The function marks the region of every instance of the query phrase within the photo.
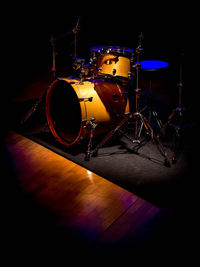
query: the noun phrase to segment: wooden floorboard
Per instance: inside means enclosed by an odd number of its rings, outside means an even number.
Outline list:
[[[5,146],[5,150],[10,161],[10,165],[15,181],[31,202],[38,209],[48,218],[47,221],[51,226],[52,220],[55,230],[62,236],[62,240],[68,240],[67,243],[71,242],[71,248],[80,246],[80,248],[93,247],[99,249],[110,247],[118,247],[135,246],[155,230],[156,232],[156,227],[152,227],[152,222],[158,214],[163,213],[168,217],[168,211],[155,206],[147,201],[88,170],[80,166],[36,143],[14,132],[10,132],[6,139]],[[30,209],[27,203],[26,208]],[[40,224],[39,218],[37,223]]]

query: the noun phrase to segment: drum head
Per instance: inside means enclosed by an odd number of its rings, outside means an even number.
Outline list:
[[[54,135],[58,140],[60,142],[66,145],[73,144],[78,137],[81,129],[81,111],[80,107],[79,100],[72,86],[67,82],[63,80],[58,80],[53,83],[49,90],[47,94],[46,103],[46,107],[47,119],[51,130]]]

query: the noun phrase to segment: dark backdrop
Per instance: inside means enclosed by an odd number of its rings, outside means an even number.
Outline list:
[[[185,48],[185,43],[190,37],[190,28],[184,28],[183,25],[178,23],[171,26],[164,20],[155,24],[147,19],[145,26],[134,18],[133,14],[123,18],[111,12],[103,12],[99,15],[94,13],[82,15],[80,21],[80,29],[78,33],[78,56],[88,59],[91,46],[99,45],[115,45],[124,46],[135,49],[138,44],[138,36],[142,30],[145,37],[143,43],[144,53],[143,57],[146,59],[157,59],[169,62],[171,66],[177,64],[179,56],[180,49]],[[50,70],[52,64],[51,59],[52,54],[50,41],[51,35],[58,37],[66,33],[70,33],[77,23],[79,15],[73,14],[67,12],[63,15],[59,9],[59,13],[56,9],[49,13],[47,12],[42,15],[26,13],[21,17],[16,17],[12,22],[9,30],[9,36],[8,43],[10,60],[9,61],[9,66],[15,74],[20,84],[24,82],[30,78],[43,70]],[[68,59],[65,63],[70,62],[70,56],[73,52],[73,42],[74,36],[72,34],[56,42],[57,54],[57,62]]]
[[[90,47],[97,45],[102,45],[125,46],[135,50],[138,44],[138,37],[142,30],[144,37],[143,44],[144,52],[141,59],[149,59],[162,60],[168,62],[169,66],[165,79],[167,82],[167,90],[165,94],[173,98],[173,102],[169,108],[177,105],[177,84],[179,77],[180,51],[184,50],[184,83],[184,96],[186,104],[193,112],[196,106],[197,98],[194,97],[193,89],[188,89],[190,85],[194,75],[188,76],[191,71],[191,62],[185,64],[186,59],[190,58],[194,58],[197,52],[194,45],[195,25],[191,20],[192,15],[189,22],[186,15],[180,11],[181,16],[176,17],[172,22],[171,13],[166,14],[157,12],[153,15],[150,11],[147,17],[140,9],[140,13],[135,10],[126,14],[127,10],[112,11],[103,6],[95,9],[80,16],[80,29],[78,33],[78,57],[84,57],[88,62],[90,54]],[[42,10],[38,9],[25,8],[19,12],[18,10],[8,14],[5,22],[7,26],[3,41],[7,50],[2,50],[6,57],[5,68],[7,84],[2,91],[2,95],[5,103],[18,94],[19,90],[36,80],[42,79],[46,74],[51,78],[52,56],[52,47],[50,42],[51,36],[57,37],[69,33],[67,37],[63,38],[56,42],[56,66],[58,71],[63,70],[60,66],[64,67],[64,74],[69,75],[72,67],[72,60],[74,45],[74,35],[71,33],[77,22],[79,17],[75,9],[55,5]],[[9,113],[8,109],[4,112],[5,106],[2,107],[4,113]]]

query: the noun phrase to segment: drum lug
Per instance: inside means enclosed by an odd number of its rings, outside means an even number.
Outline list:
[[[130,70],[128,73],[128,78],[130,79],[133,75],[133,74]]]
[[[101,73],[102,69],[102,67],[99,67],[98,70],[99,73]]]
[[[94,97],[89,97],[87,98],[79,98],[79,102],[83,102],[84,101],[85,102],[90,101],[88,102],[92,102],[93,98]]]
[[[86,118],[85,120],[83,120],[80,122],[84,125],[82,126],[86,126],[87,122]]]
[[[97,119],[92,117],[90,120],[88,120],[86,119],[81,121],[81,122],[83,126],[83,128],[88,128],[89,127],[90,129],[91,126],[95,128],[96,126],[95,127],[96,123],[94,121]]]

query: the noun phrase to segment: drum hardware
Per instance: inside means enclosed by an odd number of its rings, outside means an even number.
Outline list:
[[[136,49],[137,58],[136,71],[136,87],[135,91],[136,99],[136,112],[134,113],[135,125],[135,138],[132,142],[138,144],[140,148],[141,143],[140,139],[143,128],[144,127],[146,133],[156,145],[159,151],[164,158],[164,162],[165,166],[170,167],[171,165],[166,152],[162,144],[159,139],[154,133],[149,121],[141,114],[140,107],[140,98],[141,88],[139,88],[140,79],[140,75],[142,64],[140,60],[140,56],[143,51],[144,51],[142,47],[142,41],[144,38],[142,31],[139,37],[139,43],[137,48]],[[139,124],[140,122],[140,126],[139,128]]]
[[[52,66],[51,70],[53,74],[53,80],[57,79],[56,78],[56,61],[55,63],[56,57],[56,52],[55,47],[56,41],[55,37],[51,36],[50,43],[51,41],[52,49]]]
[[[99,67],[98,69],[98,73],[101,74],[102,70],[102,67]]]
[[[39,98],[36,102],[28,111],[20,122],[20,126],[23,126],[26,121],[37,111],[39,107],[43,100],[43,97]]]
[[[87,151],[85,153],[85,160],[88,161],[90,160],[91,150],[92,146],[92,142],[94,134],[95,128],[97,127],[97,123],[95,123],[96,118],[95,120],[95,118],[91,118],[89,123],[88,123],[87,127],[90,127],[90,130],[89,139]]]
[[[182,132],[183,128],[186,128],[187,127],[183,125],[185,109],[183,106],[182,100],[183,86],[183,65],[182,61],[183,61],[184,52],[182,49],[180,52],[181,60],[180,58],[179,73],[179,82],[177,83],[178,91],[178,107],[172,111],[172,112],[169,116],[166,124],[164,125],[163,126],[162,130],[164,130],[168,127],[171,126],[174,130],[174,135],[172,147],[173,154],[172,157],[172,163],[174,164],[176,163],[180,147],[180,144]]]
[[[124,113],[124,118],[122,120],[114,129],[110,131],[106,137],[102,139],[96,147],[91,153],[92,158],[93,157],[96,157],[98,154],[98,150],[104,146],[114,135],[117,131],[121,132],[121,127],[123,127],[131,118],[132,120],[133,114],[131,113],[126,113],[125,115]],[[127,135],[124,136],[127,137]]]
[[[152,90],[152,82],[150,78],[149,83],[149,90],[147,99],[147,103],[145,107],[143,107],[140,111],[140,113],[142,113],[146,110],[148,110],[148,120],[151,124],[152,118],[152,117],[154,118],[157,124],[156,126],[160,129],[163,127],[163,124],[161,120],[158,115],[158,113],[155,107],[154,102]],[[140,62],[141,64],[141,70],[144,72],[154,72],[164,68],[168,67],[168,63],[163,61],[157,60],[145,60]]]
[[[19,123],[19,126],[22,127],[31,116],[36,112],[42,108],[43,108],[43,105],[45,101],[46,96],[46,92],[45,92],[42,97],[39,98],[31,107]]]
[[[141,66],[140,59],[140,55],[143,51],[142,44],[142,39],[144,38],[142,32],[141,33],[139,37],[139,43],[137,48],[136,49],[137,58],[136,69],[136,89],[134,90],[135,92],[135,98],[136,104],[135,102],[136,112],[138,114],[140,114],[140,96],[141,88],[139,88],[139,86],[140,78],[139,78]],[[139,119],[142,116],[136,116],[135,119],[135,141],[136,143],[140,143],[139,139],[140,137],[139,133],[141,133],[143,125],[144,124],[141,124],[141,128],[138,133]]]
[[[75,58],[75,60],[73,64],[73,69],[77,71],[78,70],[82,69],[84,67],[85,63],[85,59],[81,58]]]
[[[89,97],[87,98],[79,98],[79,102],[83,102],[84,101],[85,102],[90,101],[88,102],[92,102],[93,98],[94,97]]]
[[[77,56],[77,34],[80,28],[79,23],[80,25],[80,15],[78,19],[78,20],[74,28],[70,31],[57,37],[51,36],[50,41],[52,48],[52,66],[51,71],[53,74],[53,82],[56,78],[56,47],[56,43],[57,41],[67,37],[72,34],[74,34],[74,63],[75,63]]]
[[[149,92],[147,99],[147,103],[146,106],[143,107],[140,111],[140,113],[142,113],[146,110],[148,110],[148,120],[150,124],[152,120],[152,116],[154,118],[157,124],[156,126],[160,129],[163,127],[163,124],[160,118],[159,119],[158,113],[155,107],[152,93],[152,84],[150,79]]]
[[[130,80],[132,78],[133,74],[130,70],[128,73],[128,79]]]
[[[167,167],[171,167],[171,165],[167,154],[162,144],[154,133],[154,132],[150,125],[148,121],[141,113],[135,112],[136,113],[132,113],[126,114],[126,115],[122,121],[118,124],[118,126],[111,131],[97,146],[92,152],[90,156],[95,157],[98,155],[98,150],[102,147],[118,132],[121,134],[134,144],[136,143],[138,146],[137,150],[134,148],[134,152],[137,153],[137,151],[139,149],[141,145],[141,141],[139,140],[142,130],[143,126],[144,126],[146,133],[156,145],[160,153],[164,158],[164,165]],[[133,139],[121,129],[126,126],[124,125],[130,121],[128,120],[133,120],[131,119],[140,120],[141,124],[141,126],[138,133],[138,137],[137,139]]]
[[[74,34],[74,62],[76,60],[77,56],[77,34],[80,29],[80,15],[79,17],[75,27],[72,31]]]
[[[77,70],[77,75],[78,75],[80,79],[80,83],[82,83],[86,77],[88,77],[89,72],[89,68],[88,65],[85,64],[85,59],[80,58],[76,58],[74,64],[73,62],[73,67],[76,72]]]

